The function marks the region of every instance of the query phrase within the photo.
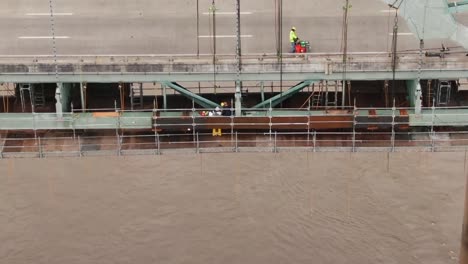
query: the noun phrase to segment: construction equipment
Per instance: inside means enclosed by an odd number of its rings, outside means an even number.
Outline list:
[[[297,41],[296,44],[295,49],[295,53],[308,53],[310,50],[310,45],[309,41],[305,41],[301,40],[302,41]]]

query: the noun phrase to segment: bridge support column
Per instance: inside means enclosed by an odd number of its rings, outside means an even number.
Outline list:
[[[235,115],[238,117],[242,115],[242,96],[241,85],[242,85],[240,81],[237,81],[236,84],[235,101]]]
[[[86,90],[86,83],[80,83],[80,90],[81,106],[82,110],[85,111],[86,109],[86,102],[85,98]]]
[[[262,81],[260,85],[262,86],[260,86],[261,92],[261,100],[262,102],[265,101],[265,97],[264,86],[264,81]]]
[[[410,105],[410,106],[415,108],[415,114],[421,114],[422,108],[422,89],[419,80],[408,80],[407,83],[408,98]]]
[[[167,99],[166,90],[166,86],[165,84],[161,84],[162,86],[163,103],[163,109],[166,110],[167,108]]]
[[[70,83],[57,83],[56,94],[55,92],[56,106],[56,112],[58,117],[62,117],[63,116],[63,112],[70,112],[71,108],[71,97],[72,89],[73,85]]]
[[[56,91],[55,93],[56,105],[55,103],[56,109],[56,113],[59,118],[63,117],[63,112],[62,97],[62,93],[61,95],[63,88],[62,90],[63,84],[61,83],[57,83]]]

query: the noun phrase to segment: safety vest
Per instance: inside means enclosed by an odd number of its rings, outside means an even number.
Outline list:
[[[291,30],[290,33],[290,41],[291,43],[295,42],[296,38],[297,40],[297,35],[295,31]]]

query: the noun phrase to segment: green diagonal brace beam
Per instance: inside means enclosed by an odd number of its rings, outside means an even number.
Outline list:
[[[284,92],[264,101],[258,104],[253,107],[254,109],[268,107],[274,107],[287,99],[291,97],[302,90],[306,87],[316,81],[304,81],[300,83]]]
[[[452,13],[454,13],[468,11],[468,0],[464,0],[464,1],[453,2],[448,4],[449,10]]]
[[[220,107],[220,105],[214,102],[196,94],[192,92],[180,85],[176,83],[172,82],[162,82],[162,84],[167,86],[175,90],[181,94],[182,95],[192,100],[199,105],[205,108],[213,108]]]

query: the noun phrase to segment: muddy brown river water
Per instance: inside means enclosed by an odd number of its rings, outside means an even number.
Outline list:
[[[129,263],[205,264],[210,263],[251,263],[260,264],[283,263],[435,263],[457,263],[463,211],[466,153],[280,153],[243,153],[238,154],[166,155],[161,156],[77,158],[69,159],[12,159],[0,161],[0,264],[32,263],[36,264]]]

